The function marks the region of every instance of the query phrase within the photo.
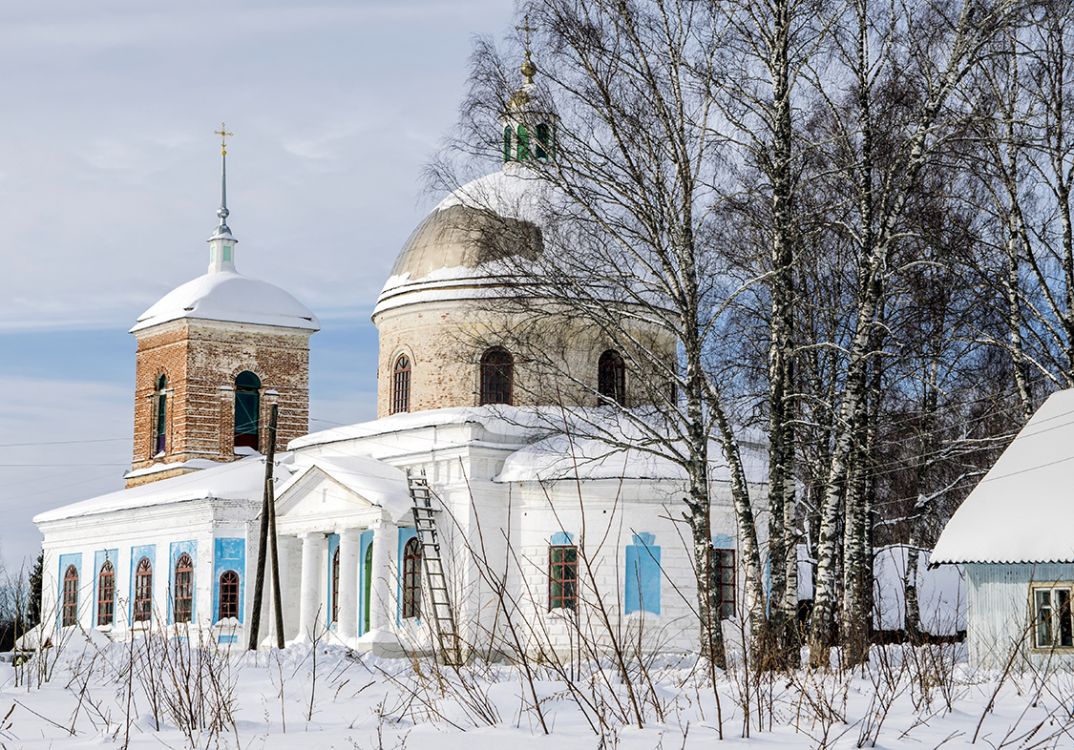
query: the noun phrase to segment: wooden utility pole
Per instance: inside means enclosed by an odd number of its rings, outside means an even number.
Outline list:
[[[282,608],[279,562],[278,539],[276,521],[274,489],[274,481],[270,480],[267,484],[266,491],[268,499],[269,519],[269,541],[270,545],[273,593],[273,606],[275,617],[275,625],[277,648],[284,649],[283,615]],[[273,461],[277,430],[278,406],[273,403],[271,413],[269,432],[270,440],[268,460]]]
[[[278,571],[275,561],[276,554],[274,508],[274,490],[273,486],[274,460],[278,412],[278,404],[273,404],[271,408],[263,494],[263,503],[261,515],[257,564],[255,579],[253,610],[251,617],[248,650],[257,650],[259,638],[260,617],[263,599],[265,565],[270,521],[272,521],[275,582],[275,593],[277,597],[277,612],[279,612],[278,599],[279,592]]]

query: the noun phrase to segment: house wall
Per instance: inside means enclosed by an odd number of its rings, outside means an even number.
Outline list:
[[[681,518],[684,482],[664,480],[617,480],[503,483],[494,481],[508,455],[519,447],[517,438],[493,434],[474,423],[351,440],[330,446],[310,447],[310,452],[366,452],[401,468],[424,472],[444,508],[437,520],[456,620],[465,642],[500,648],[511,638],[492,582],[504,577],[516,627],[530,649],[551,647],[566,657],[577,650],[580,632],[606,647],[611,631],[636,637],[640,629],[648,648],[665,651],[695,651],[699,643],[692,552]],[[580,562],[581,591],[587,602],[577,616],[548,609],[548,546],[566,534],[583,549],[590,563]],[[628,592],[628,548],[636,546],[639,535],[659,550],[659,612],[650,600],[643,609],[631,604]],[[742,569],[730,492],[725,483],[713,482],[712,537],[717,546],[735,548],[738,571]],[[398,591],[398,544],[391,544],[391,620],[405,649],[422,650],[430,648],[428,623],[401,621],[395,617]],[[725,635],[731,640],[739,626],[737,621],[725,621]],[[741,613],[743,576],[737,575],[736,604]],[[595,605],[599,597],[611,621],[606,627]],[[399,534],[411,525],[408,518],[401,521]],[[763,508],[758,523],[764,528]]]
[[[61,628],[62,572],[60,564],[74,558],[80,559],[78,627],[86,630],[95,629],[120,636],[131,631],[134,569],[142,555],[148,556],[153,563],[152,614],[149,625],[136,624],[135,629],[150,627],[156,629],[174,624],[171,598],[174,561],[183,550],[192,555],[194,564],[194,624],[209,628],[214,640],[219,634],[211,627],[216,587],[215,562],[219,539],[231,539],[230,549],[243,548],[247,558],[245,568],[240,573],[245,595],[245,614],[250,611],[251,586],[246,586],[251,550],[256,557],[256,536],[252,545],[246,545],[247,530],[246,517],[252,517],[254,504],[244,501],[215,499],[182,502],[70,519],[42,524],[44,557],[42,601],[43,622]],[[105,554],[112,563],[115,574],[114,624],[102,627],[97,624],[96,581]]]
[[[1074,666],[1074,649],[1061,649],[1051,650],[1034,648],[1029,628],[1031,616],[1029,605],[1031,585],[1055,581],[1074,581],[1074,564],[1021,564],[1017,565],[969,564],[964,566],[966,572],[968,617],[967,626],[967,644],[971,665],[987,669],[1004,669],[1015,648],[1018,652],[1015,662],[1015,669],[1031,664],[1038,667],[1048,664]]]

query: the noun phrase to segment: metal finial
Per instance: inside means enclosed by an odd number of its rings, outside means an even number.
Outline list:
[[[515,28],[524,35],[524,61],[521,67],[521,71],[525,79],[526,84],[533,84],[533,79],[537,72],[537,66],[533,63],[531,55],[531,34],[538,30],[530,25],[528,16],[527,14],[524,18],[524,24]]]
[[[227,138],[234,134],[226,130],[226,124],[222,122],[219,130],[213,133],[219,135],[221,139],[222,176],[221,187],[221,203],[217,213],[220,220],[216,233],[221,234],[225,233],[230,234],[230,230],[227,225],[226,220],[229,215],[226,198],[226,172]]]

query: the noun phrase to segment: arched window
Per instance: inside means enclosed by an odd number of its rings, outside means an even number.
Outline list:
[[[77,569],[74,565],[69,565],[64,573],[63,586],[62,625],[66,627],[77,624],[78,604],[78,597],[79,577]]]
[[[183,553],[176,562],[174,578],[173,614],[175,623],[190,623],[192,616],[193,586],[193,565],[189,554]]]
[[[148,558],[142,557],[136,567],[135,584],[135,593],[133,607],[133,622],[146,622],[150,620],[152,605],[152,565]]]
[[[373,543],[369,543],[366,548],[363,571],[363,633],[370,631],[371,619],[371,595],[373,579],[372,576],[373,554]]]
[[[504,127],[503,134],[503,158],[505,162],[511,161],[511,151],[513,130],[510,125]]]
[[[261,382],[257,375],[248,371],[240,372],[235,381],[235,402],[234,447],[240,447],[259,448],[259,434],[260,394]]]
[[[510,404],[512,399],[513,373],[513,359],[510,353],[501,347],[494,347],[487,350],[482,356],[480,366],[480,404]]]
[[[395,362],[393,369],[392,380],[391,407],[390,413],[409,412],[410,406],[411,364],[409,359],[405,354],[399,356]]]
[[[420,577],[422,552],[420,543],[416,537],[407,541],[404,547],[402,595],[402,618],[415,618],[420,616],[421,581]]]
[[[154,455],[164,453],[167,447],[166,438],[167,394],[167,377],[161,373],[156,383],[155,402],[155,414],[153,440]]]
[[[537,158],[541,160],[545,160],[551,156],[553,151],[553,145],[552,130],[549,124],[543,122],[536,125],[536,138],[537,142],[535,150]]]
[[[107,626],[112,624],[114,620],[115,578],[113,565],[110,561],[106,560],[99,569],[97,591],[97,614],[96,621],[98,626]]]
[[[331,623],[338,623],[339,607],[339,592],[340,570],[340,549],[337,547],[333,555],[331,573]]]
[[[529,137],[528,132],[525,126],[521,124],[517,126],[517,142],[516,157],[518,161],[526,161],[529,157]]]
[[[219,579],[218,608],[218,620],[237,619],[239,612],[239,574],[233,570],[229,570],[222,572]]]
[[[614,350],[609,349],[603,352],[598,361],[598,392],[601,397],[600,403],[605,403],[609,401],[613,401],[621,405],[626,405],[626,398],[625,375],[626,370],[623,358]]]

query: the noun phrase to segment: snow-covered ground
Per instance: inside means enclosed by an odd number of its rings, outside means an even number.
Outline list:
[[[45,664],[39,660],[19,668],[0,663],[0,748],[130,747],[135,748],[324,748],[518,750],[531,747],[668,749],[711,747],[719,738],[716,698],[702,670],[685,663],[658,662],[645,671],[632,666],[629,691],[610,662],[601,670],[573,663],[561,669],[538,668],[532,688],[522,669],[503,666],[470,666],[457,673],[420,661],[373,659],[333,645],[293,646],[281,652],[215,651],[200,662],[186,645],[155,643],[148,659],[144,647],[95,641],[73,640],[50,657],[48,681],[36,684]],[[979,747],[1074,748],[1074,677],[1069,672],[1040,675],[975,674],[960,662],[961,647],[889,647],[874,651],[874,660],[865,673],[799,673],[745,685],[738,669],[719,676],[717,682],[724,737],[729,745],[768,748],[866,747],[925,748],[969,746],[980,721]],[[750,705],[749,737],[744,737],[745,703]],[[198,728],[175,718],[196,715]]]

